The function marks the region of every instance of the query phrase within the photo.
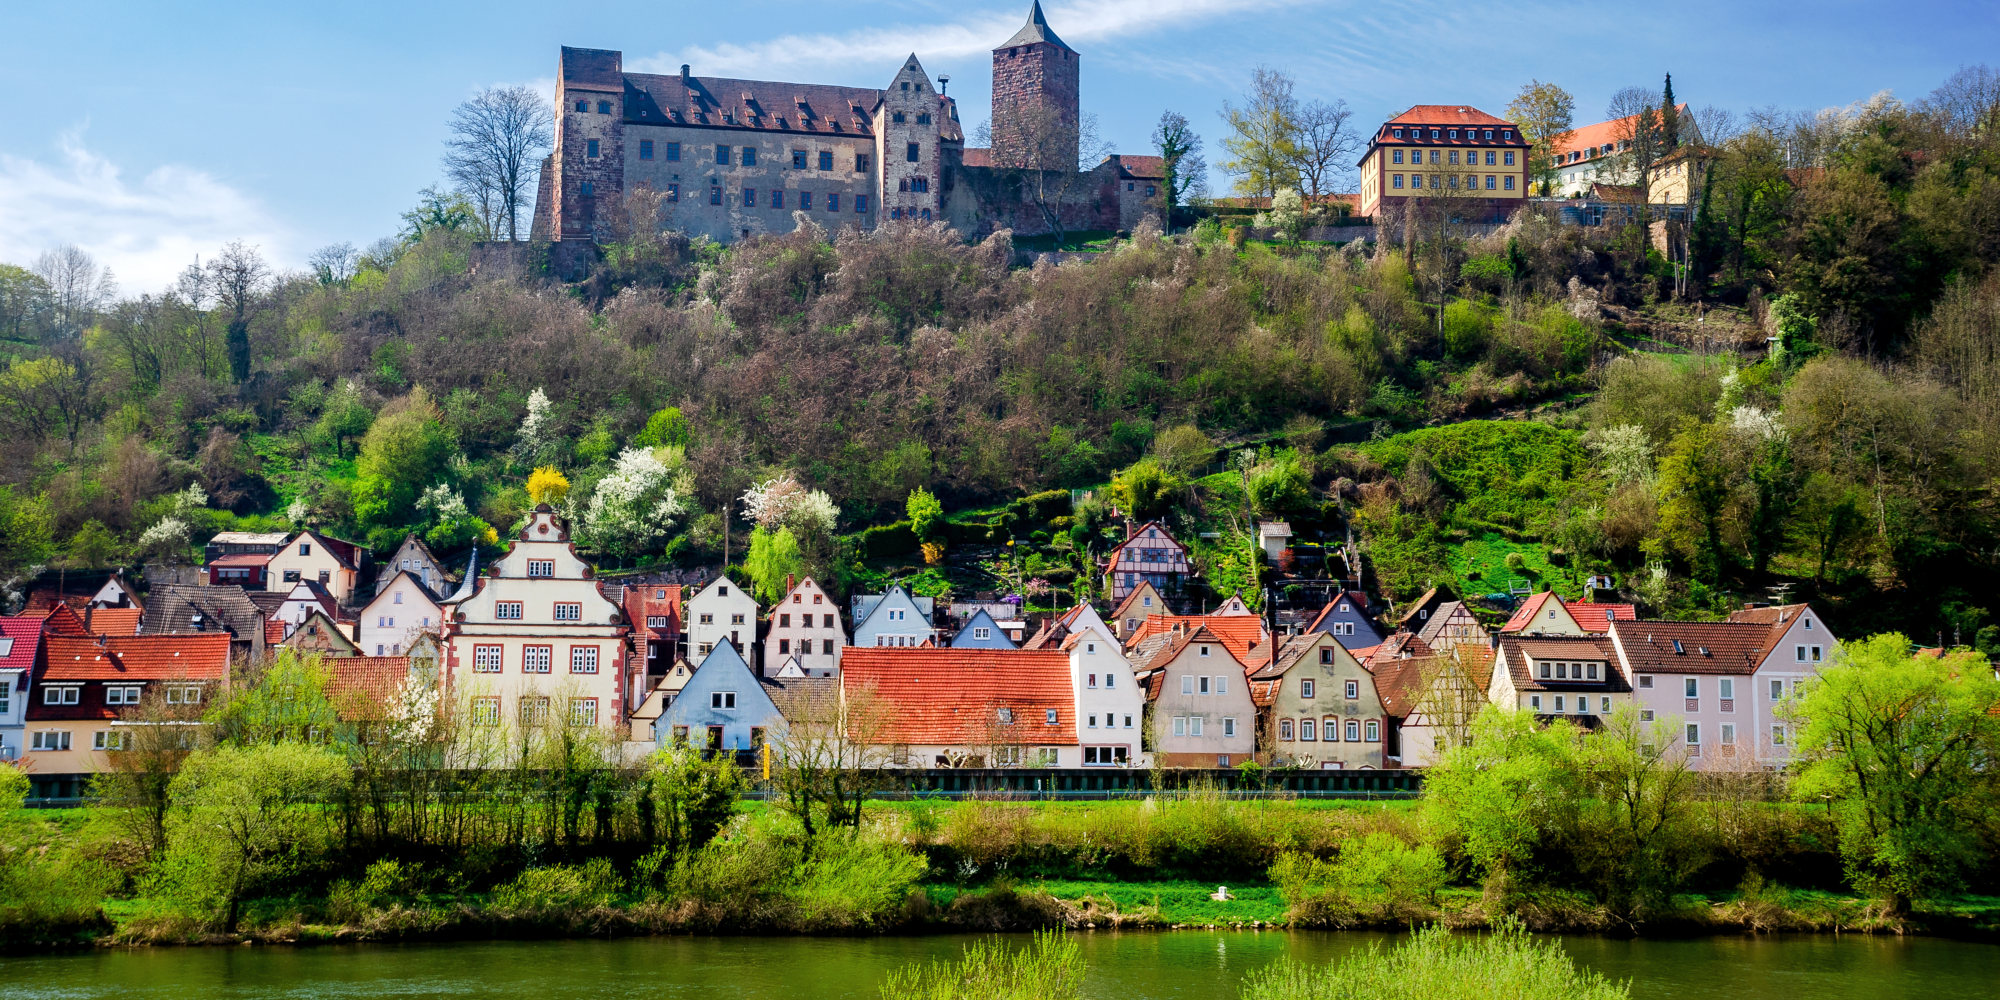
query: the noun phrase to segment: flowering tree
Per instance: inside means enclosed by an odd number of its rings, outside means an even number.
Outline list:
[[[172,562],[178,562],[185,558],[191,540],[192,522],[195,515],[206,507],[209,497],[196,482],[174,496],[170,510],[142,533],[138,541],[138,550],[142,555],[157,556]]]
[[[456,548],[477,541],[492,542],[498,540],[494,530],[483,520],[470,512],[460,492],[447,484],[437,484],[425,491],[419,498],[418,508],[426,513],[430,526],[423,537],[430,544],[441,549]]]
[[[531,502],[537,505],[546,504],[553,506],[561,503],[568,495],[570,488],[570,481],[555,467],[537,467],[529,476],[526,488]]]
[[[772,532],[781,527],[789,527],[802,536],[809,532],[832,533],[840,511],[824,491],[808,490],[790,472],[753,486],[742,497],[745,514],[760,527]]]
[[[652,448],[627,448],[620,454],[612,472],[599,481],[584,516],[586,533],[592,541],[604,550],[627,556],[643,553],[664,537],[676,519],[687,511],[682,498],[690,484],[677,481],[676,470],[663,463]]]

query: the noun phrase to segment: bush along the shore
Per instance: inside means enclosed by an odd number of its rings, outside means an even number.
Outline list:
[[[1616,932],[1887,930],[1995,936],[2000,914],[1978,896],[1994,891],[2000,819],[1991,759],[2000,751],[2000,683],[1980,654],[1913,655],[1900,635],[1852,642],[1786,710],[1797,732],[1795,774],[1704,774],[1671,750],[1673,721],[1646,722],[1625,708],[1589,730],[1490,707],[1440,755],[1419,802],[1238,801],[1213,788],[1128,802],[873,801],[837,756],[792,760],[779,751],[767,801],[742,800],[748,777],[731,763],[679,748],[627,765],[595,730],[552,724],[492,731],[415,715],[366,736],[317,702],[318,664],[286,659],[209,710],[201,747],[141,732],[79,810],[23,810],[24,775],[0,765],[0,944],[366,939],[682,932],[871,933],[924,928],[997,931],[1063,926],[1483,927],[1517,919],[1532,929]]]

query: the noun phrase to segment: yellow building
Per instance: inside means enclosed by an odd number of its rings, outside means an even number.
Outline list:
[[[1418,105],[1382,124],[1359,162],[1361,181],[1359,216],[1378,217],[1386,210],[1401,208],[1415,198],[1427,196],[1452,202],[1456,213],[1468,221],[1502,222],[1528,197],[1527,144],[1514,124],[1465,105]]]

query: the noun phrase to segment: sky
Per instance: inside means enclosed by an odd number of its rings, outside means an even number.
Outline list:
[[[455,105],[486,86],[524,84],[552,93],[559,45],[621,49],[628,71],[675,72],[861,86],[884,86],[911,51],[934,78],[947,74],[968,134],[989,117],[990,51],[1023,24],[1028,0],[950,0],[530,3],[501,0],[301,3],[206,0],[198,4],[0,1],[0,262],[26,264],[46,248],[73,242],[113,269],[125,294],[161,290],[188,264],[236,238],[257,246],[281,269],[300,268],[314,248],[343,241],[363,246],[392,233],[421,188],[439,181],[444,124]],[[1149,135],[1162,110],[1183,112],[1205,138],[1214,191],[1224,194],[1221,105],[1237,98],[1259,63],[1291,74],[1301,99],[1346,100],[1363,132],[1414,104],[1469,104],[1497,114],[1530,78],[1557,83],[1575,95],[1578,125],[1599,120],[1613,92],[1673,75],[1677,98],[1697,107],[1814,109],[1851,104],[1883,90],[1916,101],[1962,65],[2000,61],[2000,3],[1951,0],[1564,2],[1557,0],[1047,0],[1050,26],[1081,55],[1082,104],[1117,151],[1149,152]]]

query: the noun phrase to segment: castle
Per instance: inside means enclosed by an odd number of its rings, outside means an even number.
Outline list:
[[[685,64],[677,76],[623,72],[620,51],[562,47],[559,60],[554,151],[542,164],[533,225],[534,240],[591,242],[615,236],[634,223],[629,203],[637,192],[652,195],[644,207],[657,224],[723,242],[795,228],[793,212],[805,212],[831,231],[852,225],[868,229],[892,220],[945,221],[972,238],[1006,227],[1024,236],[1049,232],[1052,213],[1067,231],[1126,230],[1159,209],[1161,174],[1158,157],[1114,155],[1078,174],[1079,54],[1054,34],[1036,1],[1023,28],[993,51],[992,134],[999,149],[967,148],[956,103],[939,89],[912,53],[882,89],[693,76]],[[1061,183],[1036,183],[1043,170]]]

